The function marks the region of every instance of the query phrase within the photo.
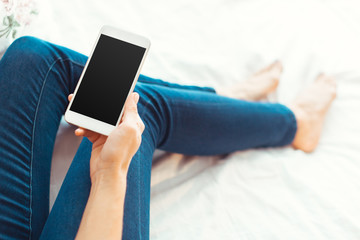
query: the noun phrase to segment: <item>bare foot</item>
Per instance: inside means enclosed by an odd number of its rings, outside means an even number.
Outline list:
[[[294,148],[302,150],[305,152],[312,152],[318,144],[320,137],[325,116],[331,104],[336,96],[336,83],[333,78],[322,74],[320,74],[310,87],[309,87],[296,98],[290,108],[293,112],[297,121],[298,128],[294,140],[292,144]]]
[[[235,85],[230,87],[220,88],[216,89],[216,92],[220,95],[245,100],[254,101],[259,100],[265,97],[270,93],[276,90],[279,83],[279,79],[283,68],[281,63],[279,61],[275,61],[275,62],[263,69],[256,73],[249,79],[244,82],[241,82]]]

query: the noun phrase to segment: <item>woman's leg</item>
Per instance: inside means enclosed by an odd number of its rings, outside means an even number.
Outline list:
[[[25,37],[17,40],[13,43],[0,61],[0,101],[1,105],[0,114],[0,239],[38,239],[48,215],[49,203],[49,184],[51,160],[54,143],[60,120],[68,103],[66,96],[74,90],[78,77],[82,70],[86,57],[70,50],[29,37]]]

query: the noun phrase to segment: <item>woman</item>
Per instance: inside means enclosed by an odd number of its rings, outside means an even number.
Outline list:
[[[318,142],[324,117],[335,96],[335,81],[331,78],[321,74],[304,93],[299,95],[289,107],[280,104],[254,102],[276,89],[282,69],[281,63],[276,62],[256,74],[246,82],[227,88],[220,89],[172,84],[141,75],[133,93],[126,102],[123,119],[120,124],[108,137],[80,128],[75,131],[76,136],[85,136],[74,158],[52,210],[49,215],[49,183],[52,152],[59,123],[85,64],[87,57],[68,49],[30,37],[23,37],[13,43],[0,61],[0,126],[0,239],[97,239],[149,239],[150,176],[152,156],[155,149],[192,155],[206,155],[223,154],[250,148],[283,146],[291,144],[295,148],[310,152],[314,150]]]

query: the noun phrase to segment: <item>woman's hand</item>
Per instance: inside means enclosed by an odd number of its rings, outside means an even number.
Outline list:
[[[141,140],[141,135],[145,127],[137,111],[137,105],[139,98],[139,93],[132,93],[128,98],[125,104],[124,111],[120,124],[113,130],[109,136],[102,135],[98,133],[82,128],[77,128],[74,135],[87,137],[93,144],[90,162],[90,176],[93,184],[97,179],[117,177],[120,174],[122,178],[126,177],[129,165],[132,158],[140,146]],[[69,101],[73,98],[73,93],[68,96]]]

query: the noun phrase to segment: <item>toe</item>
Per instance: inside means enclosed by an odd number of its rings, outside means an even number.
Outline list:
[[[337,89],[336,85],[333,85],[330,91],[332,92],[330,92],[333,100],[334,99],[335,99],[337,95]]]
[[[274,62],[271,69],[273,73],[274,72],[276,75],[280,75],[282,73],[283,69],[283,67],[280,61],[279,62],[278,60]]]
[[[323,75],[322,80],[324,84],[326,84],[329,90],[331,95],[336,95],[337,85],[335,79],[333,77],[325,75]]]
[[[326,75],[323,73],[319,73],[315,80],[316,81],[322,82],[326,80]]]
[[[257,72],[258,75],[261,74],[268,72],[273,72],[273,71],[278,73],[278,74],[282,72],[283,68],[281,62],[279,60],[275,60],[274,62],[260,70],[260,71]]]
[[[327,79],[328,83],[332,85],[332,86],[336,86],[336,82],[334,78],[330,76],[328,76]]]

